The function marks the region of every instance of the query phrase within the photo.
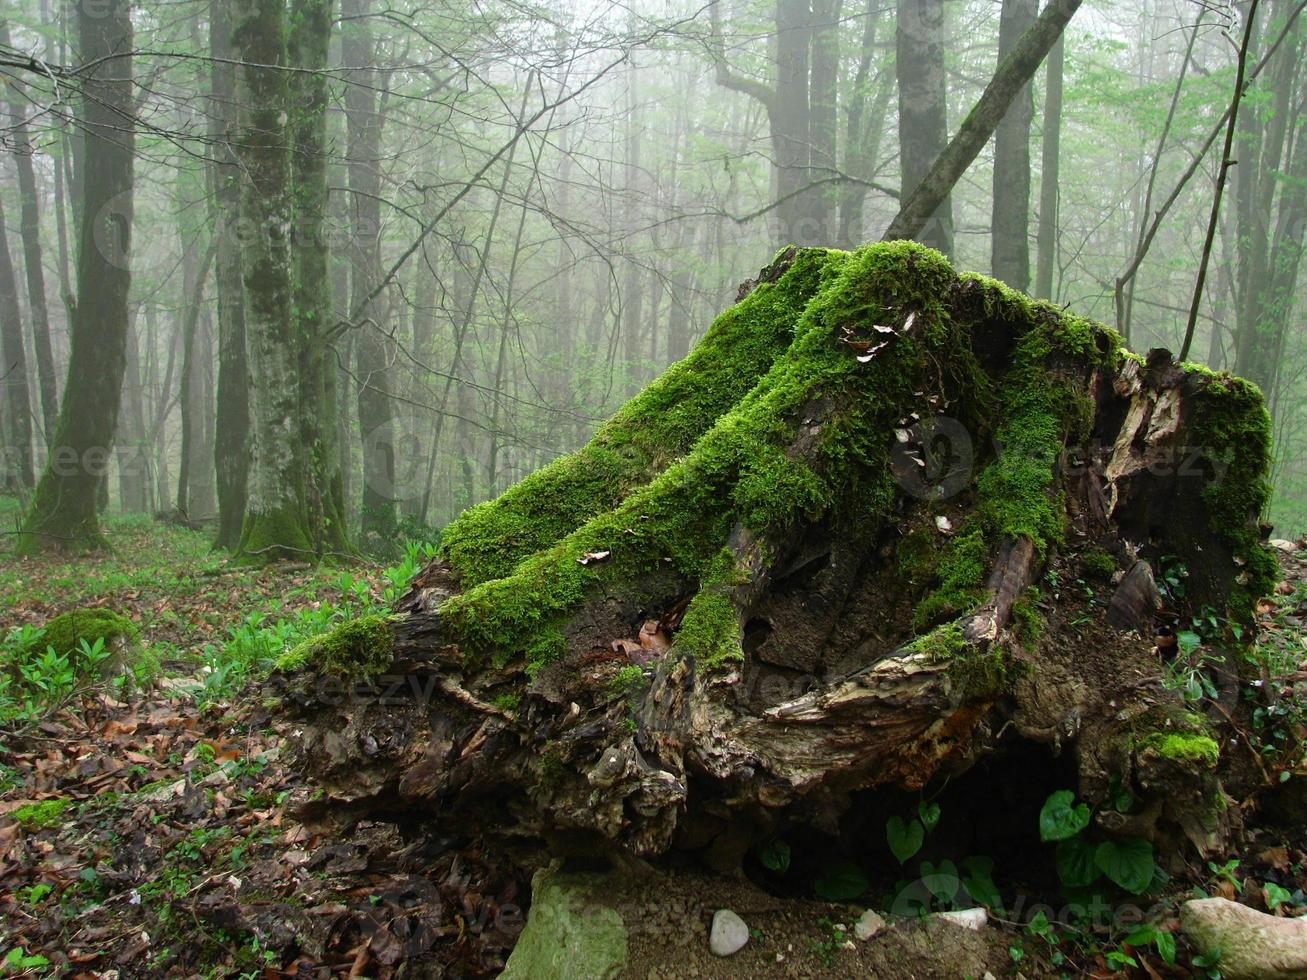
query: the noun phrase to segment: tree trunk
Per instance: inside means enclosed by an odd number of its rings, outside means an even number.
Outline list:
[[[211,214],[217,243],[215,287],[218,307],[218,366],[214,447],[214,462],[218,515],[215,546],[232,552],[238,547],[245,515],[250,457],[250,401],[241,246],[238,231],[241,201],[239,160],[228,138],[233,129],[236,88],[236,71],[230,33],[230,10],[227,0],[213,0],[210,6],[211,99],[208,115],[214,147],[209,161]]]
[[[78,303],[71,327],[72,346],[67,383],[53,447],[18,543],[21,550],[32,551],[51,546],[74,550],[97,549],[106,546],[99,524],[98,495],[116,428],[121,397],[129,319],[130,247],[133,207],[134,103],[132,89],[132,29],[129,0],[105,0],[103,4],[77,6],[81,60],[88,67],[82,81],[81,132],[88,151],[97,161],[81,175],[81,247],[78,253]]]
[[[876,0],[869,0],[858,63],[849,100],[845,145],[845,174],[853,179],[846,182],[840,193],[838,246],[852,249],[864,239],[863,212],[868,187],[861,181],[870,181],[874,176],[880,141],[890,96],[894,90],[886,73],[876,72],[877,89],[868,113],[868,89],[873,83],[872,66],[876,56],[877,32],[884,10]]]
[[[1037,260],[1035,296],[1054,300],[1054,275],[1058,257],[1060,147],[1065,41],[1064,36],[1059,38],[1049,55],[1046,77],[1040,188],[1040,208],[1037,237]]]
[[[396,349],[388,324],[389,300],[383,295],[371,303],[365,302],[381,280],[381,141],[384,117],[378,105],[377,86],[386,84],[386,77],[368,68],[355,70],[344,96],[350,197],[350,227],[351,313],[363,323],[355,339],[359,428],[363,450],[361,541],[370,553],[382,553],[393,547],[398,514],[395,496],[396,438],[392,417],[392,367]],[[379,57],[367,14],[368,0],[342,0],[341,54],[343,63],[352,67],[374,65]]]
[[[933,162],[910,195],[906,190],[911,184],[905,180],[905,193],[899,212],[885,234],[885,240],[921,239],[922,229],[945,224],[939,210],[946,205],[952,189],[988,141],[1017,95],[1028,83],[1080,5],[1081,0],[1053,0],[999,66],[984,92],[952,140]],[[900,58],[904,54],[903,34],[900,30]],[[948,239],[951,246],[951,216],[948,223]]]
[[[948,140],[947,119],[947,78],[944,65],[944,26],[945,16],[943,0],[897,0],[896,69],[898,86],[901,200],[906,201],[917,193],[936,160],[944,151]],[[945,194],[918,227],[907,235],[951,257],[953,249],[953,221],[951,199]]]
[[[119,479],[119,506],[126,513],[145,513],[150,511],[148,493],[150,469],[150,457],[145,439],[145,415],[136,320],[139,303],[133,310],[129,323],[128,332],[122,411],[117,439],[116,456]]]
[[[1276,572],[1255,521],[1265,496],[1270,434],[1260,396],[1250,384],[1175,365],[1164,351],[1127,359],[1111,331],[972,276],[959,277],[934,253],[904,242],[847,252],[792,251],[745,288],[690,356],[629,403],[588,445],[456,520],[393,618],[362,619],[293,651],[278,665],[287,701],[298,714],[297,762],[314,782],[299,799],[302,817],[404,810],[491,833],[615,843],[643,856],[736,842],[735,854],[796,824],[831,830],[864,789],[937,787],[983,758],[1034,743],[1068,758],[1087,801],[1127,788],[1144,814],[1130,829],[1162,850],[1212,849],[1226,832],[1215,765],[1159,753],[1151,736],[1177,731],[1216,747],[1226,739],[1160,684],[1164,653],[1154,647],[1151,563],[1178,559],[1190,571],[1179,617],[1210,603],[1244,625]],[[1032,586],[1050,563],[1068,577],[1099,575],[1102,600],[1045,616]],[[745,336],[769,352],[751,365],[740,364]]]
[[[0,358],[0,380],[5,396],[5,458],[0,473],[0,486],[7,492],[26,494],[35,486],[32,413],[27,358],[16,276],[9,249],[7,229],[4,214],[0,208]]]
[[[318,554],[317,537],[309,519],[309,447],[304,443],[301,394],[303,338],[293,308],[293,273],[292,242],[299,232],[294,223],[288,106],[293,106],[289,74],[277,66],[286,64],[286,12],[281,0],[234,0],[233,48],[239,61],[238,95],[243,117],[237,149],[244,176],[242,191],[242,257],[247,304],[246,323],[251,382],[252,459],[246,511],[237,557],[247,561],[301,560]]]
[[[1020,291],[1028,291],[1030,283],[1029,243],[1030,153],[1030,132],[1033,115],[1032,87],[1028,83],[1020,89],[996,128],[995,135],[991,233],[991,269],[994,277]],[[1003,0],[1001,11],[998,58],[1001,64],[1038,16],[1038,0]]]
[[[40,237],[40,207],[33,160],[35,149],[30,139],[25,108],[24,88],[17,78],[9,77],[7,94],[10,122],[10,139],[17,172],[19,192],[21,197],[21,232],[28,300],[39,386],[44,439],[47,447],[52,444],[59,411],[56,374],[44,279],[43,252]],[[10,42],[7,22],[0,21],[0,46],[9,49]]]

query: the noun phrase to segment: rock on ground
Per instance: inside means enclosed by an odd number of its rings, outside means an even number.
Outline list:
[[[1222,898],[1188,900],[1181,909],[1181,928],[1192,944],[1205,955],[1220,949],[1219,968],[1225,980],[1307,980],[1307,918],[1292,919],[1272,916]]]
[[[714,915],[710,935],[710,949],[715,955],[723,957],[730,956],[742,949],[748,942],[750,937],[748,925],[731,909],[720,909]]]

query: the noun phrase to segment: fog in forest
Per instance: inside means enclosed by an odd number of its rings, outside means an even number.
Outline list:
[[[29,0],[4,10],[4,159],[0,167],[0,323],[3,327],[4,488],[19,499],[30,532],[67,543],[95,537],[99,515],[143,512],[197,525],[231,550],[386,553],[581,445],[624,401],[688,352],[745,281],[789,243],[850,249],[891,234],[938,247],[956,264],[1115,327],[1138,353],[1160,346],[1259,383],[1275,420],[1272,520],[1285,538],[1307,530],[1301,253],[1307,220],[1307,62],[1297,0],[1198,3],[1191,0],[1024,0],[788,0],[694,4],[374,4],[360,0],[228,0],[168,2]],[[922,188],[939,207],[903,219],[912,193]]]

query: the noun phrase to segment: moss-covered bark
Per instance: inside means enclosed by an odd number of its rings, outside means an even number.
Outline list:
[[[844,253],[810,250],[720,318],[690,358],[630,403],[589,445],[451,524],[436,565],[441,581],[389,623],[390,646],[365,643],[367,661],[390,654],[394,673],[436,679],[437,707],[344,707],[305,737],[314,773],[347,792],[356,766],[372,766],[366,785],[403,796],[480,807],[486,779],[529,802],[536,825],[592,830],[648,854],[664,851],[707,796],[768,826],[791,803],[806,815],[838,813],[852,790],[890,784],[916,789],[1001,747],[990,736],[1001,729],[1074,751],[1085,787],[1132,775],[1140,793],[1192,799],[1214,791],[1204,733],[1173,727],[1184,714],[1179,696],[1162,696],[1149,731],[1118,723],[1119,709],[1164,669],[1151,626],[1125,635],[1106,616],[1113,572],[1179,555],[1193,567],[1188,601],[1245,618],[1274,570],[1256,527],[1269,460],[1264,411],[1255,390],[1234,378],[1125,352],[1115,332],[976,276],[958,276],[938,252],[900,241]],[[1094,567],[1107,591],[1069,628],[1034,587],[1045,569]],[[314,753],[374,731],[427,731],[436,717],[440,737],[397,737],[384,760],[317,759]],[[297,651],[284,670],[337,670],[338,637]],[[1220,821],[1189,822],[1175,806],[1148,811],[1198,843],[1220,833]],[[952,455],[934,445],[936,432],[952,432]]]

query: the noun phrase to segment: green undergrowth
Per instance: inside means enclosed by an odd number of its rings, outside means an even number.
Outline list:
[[[441,556],[448,561],[465,588],[508,575],[519,562],[570,533],[591,518],[618,505],[632,488],[645,483],[669,462],[687,452],[699,437],[756,384],[793,342],[796,324],[810,299],[846,263],[847,253],[816,248],[798,250],[788,270],[775,282],[762,282],[742,301],[719,316],[693,351],[632,399],[581,450],[560,459],[524,479],[495,500],[471,508],[450,523],[442,535]]]

